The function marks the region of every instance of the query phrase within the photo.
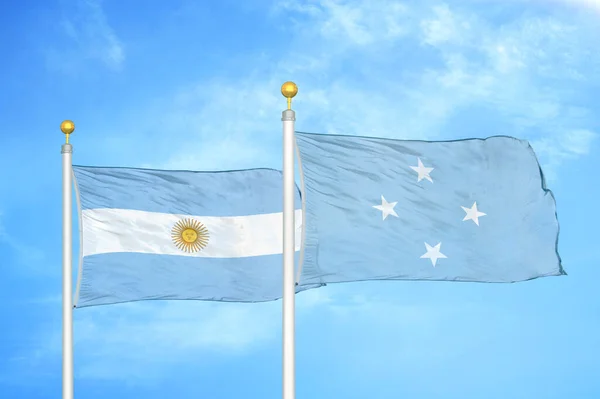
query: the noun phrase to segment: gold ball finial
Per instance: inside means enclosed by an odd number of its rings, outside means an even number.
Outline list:
[[[281,92],[284,97],[288,98],[292,98],[296,95],[298,91],[298,87],[297,86],[294,82],[288,81],[283,84],[281,88]]]
[[[61,131],[66,135],[66,141],[67,145],[69,141],[69,135],[73,133],[75,129],[75,127],[74,123],[70,120],[65,120],[61,123],[60,127]]]
[[[70,120],[65,120],[61,123],[60,127],[61,131],[65,134],[70,135],[68,134],[72,134],[75,129],[75,127],[74,123]]]
[[[287,98],[288,109],[291,109],[291,99],[296,95],[298,91],[298,87],[297,86],[294,82],[288,81],[282,85],[281,90],[282,95]]]

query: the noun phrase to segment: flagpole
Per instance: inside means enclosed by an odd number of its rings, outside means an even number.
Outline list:
[[[74,399],[73,339],[73,321],[72,314],[73,310],[72,287],[72,173],[72,146],[69,142],[69,136],[74,132],[75,128],[74,124],[71,120],[66,120],[61,123],[60,129],[65,134],[66,140],[61,149],[62,159],[62,186],[63,208],[63,232],[62,239],[63,263],[62,268],[63,278],[62,301],[63,324],[62,345],[63,355],[62,364],[63,390],[62,399]]]
[[[294,266],[295,242],[294,200],[295,196],[294,165],[294,139],[295,113],[291,108],[291,99],[297,94],[298,88],[294,82],[285,82],[281,88],[281,92],[287,99],[287,109],[282,113],[283,131],[283,294],[282,307],[283,329],[283,366],[282,370],[283,378],[283,399],[295,399],[295,270]]]

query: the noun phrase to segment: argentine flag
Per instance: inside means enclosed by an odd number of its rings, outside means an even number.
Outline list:
[[[282,172],[270,169],[257,169],[221,172],[174,171],[120,168],[73,166],[80,222],[80,262],[75,303],[77,307],[156,299],[255,302],[279,299],[282,294]],[[302,222],[299,191],[296,195],[296,251],[300,251]]]

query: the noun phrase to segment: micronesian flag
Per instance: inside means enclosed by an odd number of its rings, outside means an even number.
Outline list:
[[[544,178],[536,157],[528,142],[509,137],[432,142],[303,133],[297,132],[296,138],[303,181],[302,191],[305,226],[302,284],[316,284],[368,280],[433,280],[487,282],[512,282],[565,274],[557,248],[559,228],[553,194],[546,188]]]
[[[73,166],[79,208],[81,257],[75,306],[80,307],[152,299],[187,299],[250,302],[274,300],[282,297],[282,172],[270,169],[257,169],[223,172],[168,171],[140,169]],[[296,192],[296,250],[300,250],[300,234],[302,223],[300,195]],[[305,285],[301,290],[312,286]]]

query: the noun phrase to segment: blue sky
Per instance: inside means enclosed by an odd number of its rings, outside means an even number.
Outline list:
[[[453,139],[503,134],[531,140],[556,197],[561,231],[559,247],[568,276],[508,285],[420,282],[382,282],[338,284],[297,296],[297,398],[537,398],[600,398],[600,329],[598,211],[600,54],[593,45],[600,36],[600,6],[597,1],[435,1],[403,2],[387,0],[245,1],[31,1],[6,4],[0,14],[0,92],[1,139],[0,179],[0,391],[5,398],[57,398],[61,390],[61,134],[58,127],[63,118],[75,120],[74,160],[77,164],[209,170],[281,166],[281,113],[286,104],[278,89],[285,80],[295,80],[300,90],[295,103],[297,130],[400,138]],[[75,392],[77,398],[277,398],[281,389],[281,302],[261,304],[162,302],[108,306],[75,310]]]

